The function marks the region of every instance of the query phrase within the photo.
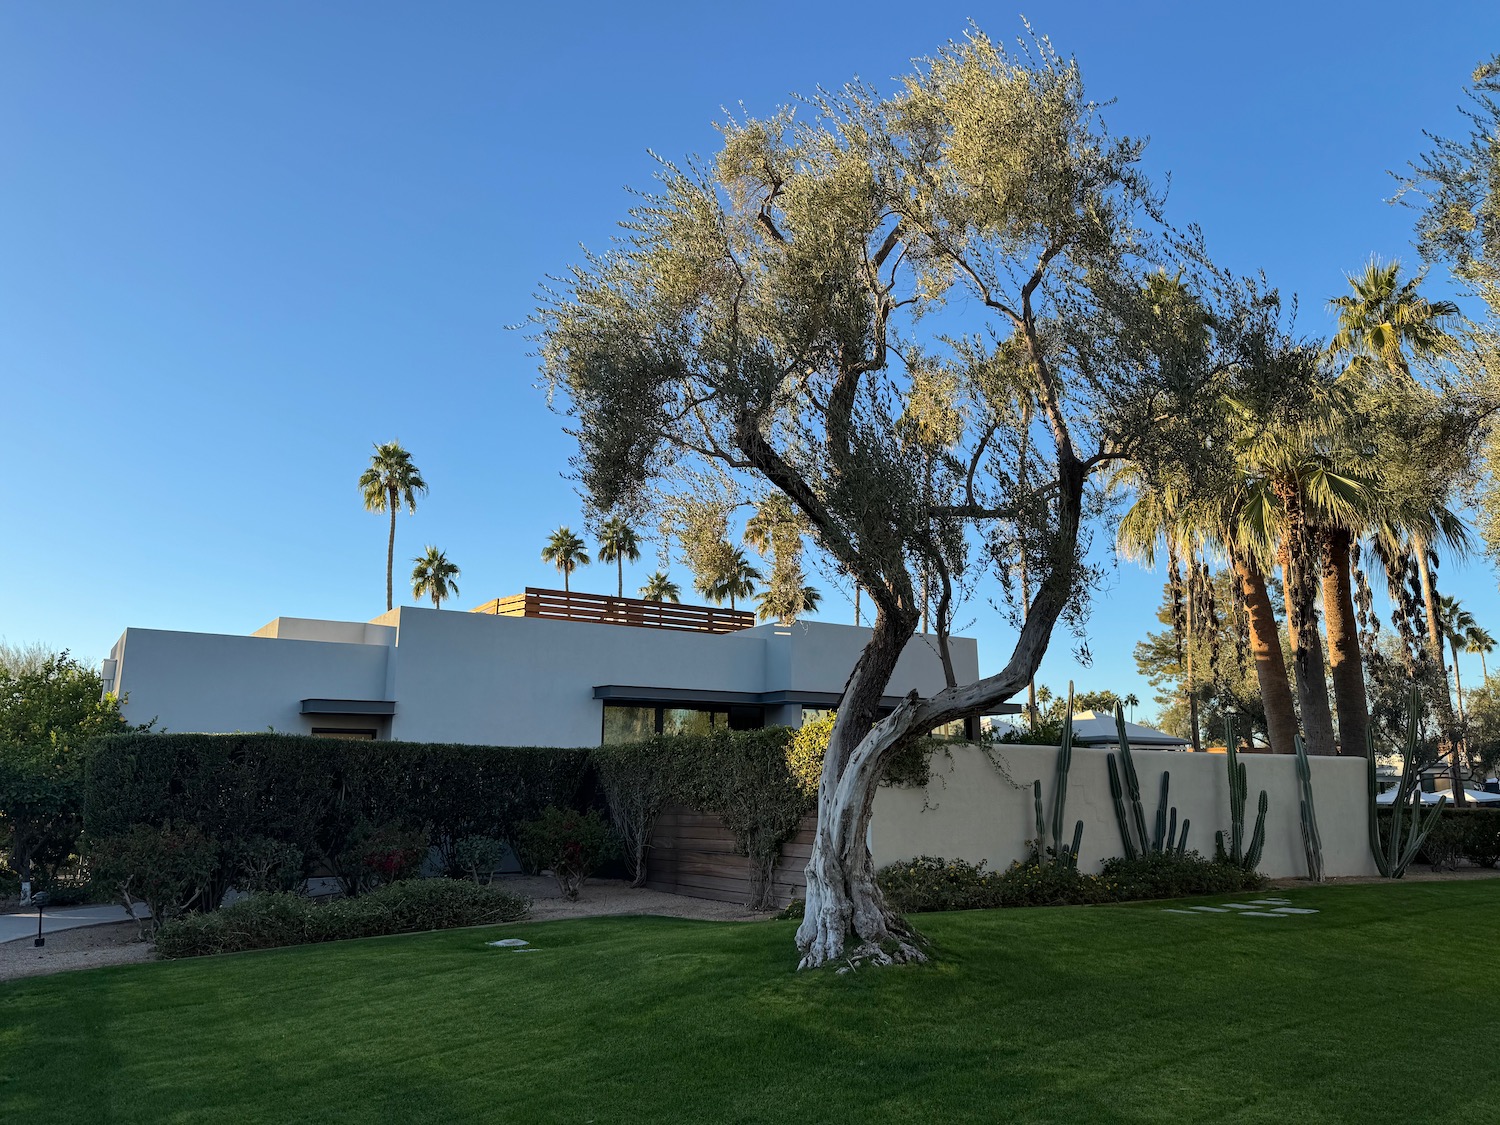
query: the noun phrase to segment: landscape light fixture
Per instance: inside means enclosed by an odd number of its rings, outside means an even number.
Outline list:
[[[50,896],[46,891],[32,895],[31,903],[36,906],[38,917],[38,929],[34,944],[35,948],[45,946],[45,939],[42,933],[43,915],[43,909],[50,901]]]

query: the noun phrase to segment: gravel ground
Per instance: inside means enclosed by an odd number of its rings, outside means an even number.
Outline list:
[[[770,915],[750,912],[742,906],[629,887],[621,880],[599,880],[586,883],[576,903],[563,899],[555,881],[549,877],[508,876],[497,880],[496,885],[534,900],[528,922],[583,917],[644,914],[717,921],[746,921],[762,919]],[[151,960],[151,945],[140,941],[136,924],[128,923],[87,927],[47,935],[45,947],[35,948],[29,939],[0,943],[0,981],[101,966],[134,963]]]
[[[0,981],[72,970],[145,961],[151,958],[151,945],[139,940],[139,929],[133,921],[61,931],[46,935],[44,947],[36,948],[30,938],[0,943]]]

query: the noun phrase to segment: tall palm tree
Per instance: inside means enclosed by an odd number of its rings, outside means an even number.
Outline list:
[[[1468,630],[1465,651],[1480,656],[1484,681],[1487,686],[1487,666],[1485,657],[1494,650],[1496,643],[1494,638],[1483,628],[1476,624]]]
[[[658,571],[652,574],[638,592],[642,599],[663,602],[680,603],[680,587],[670,579],[666,572]]]
[[[718,573],[699,577],[698,589],[718,605],[728,600],[732,610],[736,609],[736,599],[752,597],[756,590],[755,582],[763,580],[761,572],[750,564],[742,550],[734,549],[727,557],[723,568]]]
[[[1140,701],[1134,693],[1129,693],[1121,702],[1130,709],[1130,718],[1133,723],[1134,720],[1134,709],[1138,706]]]
[[[617,566],[617,596],[623,599],[623,561],[635,563],[640,557],[638,535],[622,517],[614,517],[604,523],[600,530],[600,540],[598,554],[600,561],[604,563],[615,562]]]
[[[374,512],[389,512],[390,518],[387,563],[387,610],[393,609],[393,575],[394,543],[397,512],[404,503],[410,514],[415,512],[417,494],[427,492],[427,484],[412,461],[411,456],[396,440],[383,444],[377,444],[369,466],[359,478],[365,509]]]
[[[459,594],[459,588],[455,580],[461,575],[460,568],[447,559],[446,555],[430,544],[426,549],[425,554],[414,559],[415,566],[412,572],[413,594],[417,599],[430,596],[435,609],[440,608],[442,600]]]
[[[552,533],[541,553],[541,559],[554,565],[564,576],[565,593],[571,592],[569,582],[571,573],[580,566],[589,565],[592,560],[586,549],[584,541],[565,526]]]
[[[1477,627],[1477,621],[1470,612],[1463,608],[1458,600],[1451,595],[1441,597],[1439,611],[1440,621],[1444,634],[1452,649],[1454,664],[1454,677],[1460,723],[1465,721],[1464,704],[1459,663],[1460,644],[1467,644],[1469,632]]]

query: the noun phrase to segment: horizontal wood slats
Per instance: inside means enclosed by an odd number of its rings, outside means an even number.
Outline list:
[[[650,889],[725,902],[746,904],[750,896],[749,859],[736,853],[734,837],[717,817],[677,806],[668,806],[659,817],[652,836],[647,885]],[[815,820],[809,815],[796,835],[783,846],[779,865],[772,878],[773,900],[780,907],[805,893],[804,867],[811,852]]]
[[[505,616],[519,616],[722,634],[750,628],[756,623],[754,613],[716,607],[688,605],[574,592],[527,588],[523,594],[495,599],[476,608],[471,612]]]

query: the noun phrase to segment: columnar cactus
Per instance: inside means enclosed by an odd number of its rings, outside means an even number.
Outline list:
[[[1321,838],[1316,819],[1313,796],[1310,765],[1302,738],[1298,735],[1294,740],[1298,777],[1301,789],[1299,805],[1303,840],[1309,878],[1316,882],[1324,882],[1324,869]]]
[[[1414,685],[1410,692],[1402,774],[1388,823],[1388,832],[1383,840],[1380,826],[1374,733],[1372,727],[1367,748],[1367,785],[1371,804],[1369,817],[1371,849],[1380,874],[1388,878],[1401,878],[1436,823],[1446,803],[1446,796],[1441,797],[1427,815],[1423,816],[1416,767],[1421,701],[1418,689]]]

